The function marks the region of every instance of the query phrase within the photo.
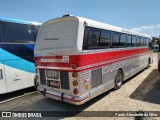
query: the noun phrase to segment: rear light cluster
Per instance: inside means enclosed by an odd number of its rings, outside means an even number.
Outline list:
[[[72,83],[73,86],[75,87],[78,86],[78,81],[76,80],[75,79]],[[76,96],[79,92],[80,91],[76,88],[74,88],[73,91],[73,92]],[[77,72],[73,72],[72,75],[72,77],[76,79],[78,76]],[[71,67],[74,71],[77,67],[77,65],[76,64],[72,64]]]

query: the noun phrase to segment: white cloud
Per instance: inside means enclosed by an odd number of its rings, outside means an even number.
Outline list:
[[[159,29],[160,28],[160,24],[155,24],[147,26],[143,26],[136,28],[131,28],[131,30],[138,32],[142,32],[148,30]]]

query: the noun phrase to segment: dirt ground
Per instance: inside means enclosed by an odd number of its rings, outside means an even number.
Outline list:
[[[140,110],[149,111],[160,111],[160,80],[158,79],[157,66],[157,55],[155,52],[153,55],[154,61],[152,65],[149,68],[142,71],[136,75],[126,81],[125,82],[121,89],[117,90],[111,90],[99,96],[80,106],[77,106],[47,98],[36,93],[28,95],[24,97],[10,101],[0,104],[0,110],[3,111],[13,111],[11,110],[20,111],[72,111],[79,111],[79,115],[80,114],[84,111],[136,111]],[[132,117],[76,117],[74,115],[71,117],[59,117],[53,119],[66,119],[66,120],[71,119],[78,119],[98,120],[102,119],[113,120],[134,120],[134,118]],[[160,120],[160,117],[150,117],[146,119],[149,120]],[[54,118],[41,118],[44,119],[52,119]]]

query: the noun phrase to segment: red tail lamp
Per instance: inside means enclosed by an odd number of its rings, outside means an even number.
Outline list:
[[[72,69],[76,69],[77,67],[77,65],[76,64],[72,64],[71,67]]]
[[[75,72],[73,72],[72,75],[73,78],[77,78],[77,73]]]
[[[78,84],[79,83],[75,80],[72,82],[73,86],[77,86]]]
[[[73,91],[73,92],[75,95],[79,93],[79,91],[76,87]]]

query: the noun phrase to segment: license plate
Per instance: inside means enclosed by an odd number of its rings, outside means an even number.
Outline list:
[[[56,70],[46,70],[47,79],[48,78],[58,79],[59,77],[59,72]]]
[[[50,80],[49,82],[49,86],[57,88],[60,88],[59,82],[57,81]]]

